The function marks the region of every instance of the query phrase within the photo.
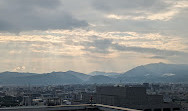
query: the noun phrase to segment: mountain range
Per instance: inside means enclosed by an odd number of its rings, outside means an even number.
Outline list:
[[[108,72],[101,72],[97,71],[87,74],[72,71],[62,72],[55,72],[40,74],[34,73],[30,73],[10,72],[4,72],[0,73],[0,85],[52,85],[73,84],[102,84],[115,83],[113,84],[122,83],[142,83],[146,82],[153,83],[188,83],[188,65],[184,64],[174,64],[156,63],[152,63],[154,64],[150,64],[138,66],[124,73]]]

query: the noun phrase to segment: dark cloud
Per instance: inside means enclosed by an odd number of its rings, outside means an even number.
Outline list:
[[[153,56],[148,58],[152,59],[166,59],[166,57],[162,56]]]
[[[157,55],[152,58],[164,58],[170,56],[188,55],[187,53],[180,51],[169,50],[165,50],[154,48],[148,48],[132,46],[126,46],[115,43],[110,39],[105,39],[99,40],[101,39],[97,39],[90,42],[82,44],[85,46],[84,50],[86,51],[98,53],[109,53],[111,52],[110,49],[117,50],[115,51],[129,52],[127,51],[133,52],[149,54],[152,54]]]
[[[94,40],[91,42],[83,43],[84,47],[85,46],[84,50],[87,51],[93,52],[96,53],[109,53],[110,52],[109,49],[110,48],[112,44],[112,40],[107,39],[97,40],[98,39]]]
[[[149,11],[156,12],[166,9],[166,7],[170,4],[167,4],[160,0],[148,0],[150,1],[146,0],[117,0],[119,1],[113,0],[102,0],[98,1],[94,0],[93,3],[93,5],[96,9],[101,10],[103,11],[112,13],[115,12],[119,13],[124,12],[129,13],[130,10],[141,10],[139,11],[145,10]]]
[[[25,31],[32,30],[38,30],[57,29],[70,29],[78,27],[83,27],[88,25],[87,21],[79,20],[77,19],[70,14],[60,8],[63,6],[59,0],[12,0],[1,1],[0,2],[1,3],[0,8],[0,31],[15,32]]]
[[[28,9],[32,10],[34,8],[40,8],[53,9],[60,5],[62,3],[58,0],[54,0],[56,1],[50,0],[13,0],[15,1],[9,0],[1,0],[0,2],[2,5],[11,6],[15,6],[13,7],[5,7],[8,9],[14,8],[15,9],[21,9],[19,10],[24,9]],[[4,6],[3,8],[5,8]]]
[[[113,48],[120,51],[131,51],[141,53],[146,53],[158,55],[163,56],[167,56],[182,55],[186,55],[187,53],[179,51],[167,50],[158,49],[154,48],[146,48],[142,47],[128,46],[124,46],[117,44],[113,44]]]
[[[181,12],[180,12],[169,21],[165,23],[164,22],[163,29],[164,31],[165,29],[166,34],[176,36],[181,35],[179,36],[187,38],[188,34],[187,32],[188,20],[187,22],[188,18],[187,14],[188,12],[188,8],[184,8],[186,9],[182,9]]]
[[[96,30],[101,31],[133,31],[141,33],[160,33],[164,35],[172,36],[187,37],[188,35],[186,28],[188,22],[187,21],[187,14],[188,8],[186,7],[175,7],[175,5],[182,2],[183,5],[183,0],[175,1],[154,0],[117,0],[119,1],[113,0],[101,0],[99,1],[93,0],[92,5],[96,11],[97,9],[101,14],[101,12],[105,15],[103,19],[102,23],[105,24],[105,27],[100,27],[96,28]],[[149,16],[153,14],[165,14],[163,15],[157,15],[159,16],[169,18],[168,20],[163,19],[163,20],[156,19],[152,20],[147,18]],[[111,14],[113,14],[119,16],[131,17],[128,19],[118,19],[120,20],[114,19],[110,19],[104,18]],[[135,17],[143,17],[143,19],[137,19],[139,20],[132,19],[130,19]],[[176,13],[173,15],[169,16],[170,13]]]

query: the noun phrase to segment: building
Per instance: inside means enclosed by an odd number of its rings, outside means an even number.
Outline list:
[[[148,111],[169,111],[180,110],[181,106],[174,103],[164,103],[163,100],[163,96],[161,95],[148,95],[146,92],[146,88],[141,86],[125,86],[121,87],[117,86],[118,87],[110,86],[99,86],[101,87],[96,87],[96,93],[84,93],[83,96],[83,101],[86,103],[88,103],[92,101],[93,103],[110,105],[115,106],[125,107],[130,108],[143,110]]]
[[[25,106],[31,106],[32,104],[32,98],[29,96],[24,96],[23,99],[22,103],[23,102],[22,104]]]

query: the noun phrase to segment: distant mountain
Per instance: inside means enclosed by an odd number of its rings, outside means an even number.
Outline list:
[[[11,72],[8,71],[0,73],[0,78],[4,78],[15,77],[22,77],[26,76],[37,75],[36,73],[25,73],[15,72]]]
[[[83,80],[79,78],[84,78],[88,77],[88,75],[80,73],[78,73],[71,71],[67,71],[69,72],[55,72],[43,74],[39,74],[25,73],[8,73],[2,72],[4,73],[0,74],[0,84],[3,85],[52,85],[69,84],[79,84],[83,82]]]
[[[173,64],[157,63],[153,63],[155,64],[151,64],[139,66],[132,69],[119,76],[120,77],[116,78],[124,82],[163,82],[180,83],[188,83],[188,65],[180,64]]]
[[[162,82],[160,83],[188,83],[188,65],[178,64],[153,63],[155,64],[152,64],[142,65],[134,68],[122,74],[118,73],[109,73],[96,71],[89,74],[85,74],[77,72],[72,71],[62,72],[54,72],[42,74],[33,73],[29,73],[9,72],[4,72],[0,73],[0,85],[52,85],[73,84],[92,84],[97,83],[97,84],[118,83],[141,83],[145,82],[156,83]]]
[[[98,75],[111,76],[116,76],[121,74],[122,73],[110,72],[103,72],[99,71],[95,71],[90,73],[87,75],[92,75],[93,76]]]
[[[90,77],[92,76],[90,75],[89,75],[82,73],[71,71],[67,71],[66,73],[73,75],[84,81],[85,81]]]
[[[91,84],[97,83],[95,84],[104,84],[111,83],[115,83],[115,79],[112,78],[107,76],[101,75],[94,75],[96,76],[92,76],[85,82]]]

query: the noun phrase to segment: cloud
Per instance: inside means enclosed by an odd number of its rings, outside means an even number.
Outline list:
[[[9,50],[9,54],[13,55],[16,54],[21,54],[22,53],[21,49],[20,51],[11,50],[10,52]]]
[[[131,20],[129,19],[135,20],[139,20],[146,19],[146,17],[142,16],[124,16],[112,14],[108,15],[107,14],[107,18],[113,19],[124,20]]]
[[[140,1],[134,0],[119,0],[118,2],[113,0],[101,0],[100,2],[96,1],[93,4],[94,7],[99,10],[102,11],[107,14],[106,17],[108,18],[122,20],[156,20],[167,21],[173,18],[176,14],[180,13],[182,9],[184,9],[188,7],[188,2],[187,2],[183,0],[178,1],[174,1],[168,0],[170,1],[154,0],[147,1],[145,0],[138,0]]]
[[[131,51],[141,53],[155,54],[156,55],[167,56],[182,55],[188,55],[187,53],[181,51],[169,50],[156,49],[156,48],[141,47],[129,46],[123,46],[118,44],[114,44],[113,47],[115,49],[121,51]]]
[[[187,37],[188,35],[186,31],[187,17],[188,1],[186,0],[180,0],[176,1],[172,0],[152,0],[148,1],[144,0],[117,0],[119,1],[111,0],[104,0],[96,1],[92,0],[92,5],[94,8],[102,18],[96,17],[92,17],[97,19],[97,23],[92,23],[97,25],[94,26],[95,30],[100,31],[129,31],[143,33],[158,33],[165,34],[169,36],[173,36],[175,35],[179,37]],[[100,26],[96,24],[101,23],[105,26]]]
[[[167,5],[168,6],[170,5],[165,2],[161,0],[149,0],[151,1],[143,0],[130,0],[132,1],[128,0],[117,0],[119,1],[111,0],[104,0],[96,1],[94,0],[93,3],[93,5],[96,9],[101,10],[107,12],[116,12],[121,13],[123,11],[127,10],[129,12],[131,10],[142,10],[140,11],[144,10],[148,10],[154,12],[156,12],[166,9]],[[121,12],[118,12],[119,11]]]
[[[107,15],[107,18],[113,19],[124,20],[153,20],[151,21],[156,20],[167,21],[173,18],[173,16],[177,14],[179,12],[176,10],[172,10],[164,12],[163,12],[152,14],[152,13],[140,15],[139,16],[131,15],[117,15],[113,14]]]
[[[8,54],[16,54],[16,52],[20,52],[25,53],[23,50],[27,51],[28,50],[32,51],[36,53],[55,55],[76,56],[82,56],[87,53],[112,54],[117,51],[124,52],[130,52],[130,51],[134,52],[154,54],[163,55],[161,54],[168,55],[176,55],[185,54],[183,53],[187,47],[187,45],[182,43],[183,39],[175,38],[161,35],[158,33],[149,33],[125,32],[97,32],[93,30],[88,31],[81,29],[76,29],[74,30],[52,30],[35,32],[34,31],[32,35],[28,33],[20,33],[20,36],[14,35],[0,36],[1,49],[10,49]]]
[[[69,13],[63,10],[62,7],[63,6],[59,0],[51,1],[53,0],[34,0],[30,1],[20,0],[13,0],[15,1],[9,0],[3,1],[1,0],[0,13],[1,18],[0,19],[0,31],[9,32],[17,32],[35,30],[39,30],[58,29],[71,29],[75,28],[88,26],[87,22],[83,20],[79,20]]]
[[[0,35],[1,65],[0,70],[22,69],[23,63],[25,67],[31,67],[24,70],[30,71],[43,72],[48,72],[54,70],[72,70],[77,69],[83,72],[86,70],[90,72],[96,68],[103,70],[125,71],[125,63],[128,63],[132,67],[138,65],[154,62],[181,63],[186,63],[188,54],[187,26],[188,0],[180,0],[176,1],[172,0],[96,0],[77,0],[79,1],[71,0],[0,0]]]
[[[116,38],[117,37],[111,38],[110,37],[110,33],[108,36],[109,38],[99,37],[95,36],[92,41],[85,42],[82,44],[80,44],[84,46],[84,48],[83,50],[87,52],[87,51],[91,53],[106,54],[106,55],[116,53],[116,56],[118,52],[131,52],[140,53],[148,55],[155,55],[149,58],[156,59],[166,59],[171,56],[184,56],[188,55],[188,53],[181,50],[172,50],[169,48],[164,48],[166,47],[165,45],[163,50],[162,45],[164,45],[166,41],[161,40],[157,37],[159,37],[162,35],[147,34],[141,35],[144,36],[148,36],[147,39],[142,39],[147,37],[140,37],[139,38],[140,34],[137,33],[137,34],[132,33],[134,36],[131,37],[129,34],[127,38],[119,40],[114,38]],[[152,47],[150,46],[152,46],[151,44],[157,43],[156,46],[158,48]],[[112,35],[118,35],[118,33],[112,33]],[[167,43],[170,47],[170,40],[169,43],[167,41],[166,45]],[[149,43],[147,42],[152,42],[148,45],[144,43]],[[158,44],[161,42],[161,45]],[[128,37],[129,37],[131,38],[128,39]],[[127,34],[125,34],[126,35],[127,37]],[[161,46],[160,48],[158,47]],[[143,42],[143,46],[142,44]]]
[[[27,68],[24,66],[19,66],[15,68],[12,70],[15,72],[21,72],[25,70]]]
[[[169,76],[175,76],[177,74],[168,73],[166,73],[161,76],[171,77]]]
[[[0,70],[4,70],[9,66],[11,71],[15,66],[22,66],[23,64],[27,67],[31,67],[31,69],[25,69],[32,72],[34,67],[36,72],[48,72],[54,70],[61,70],[78,69],[84,72],[83,70],[91,71],[97,68],[102,70],[105,69],[117,71],[125,71],[124,63],[130,63],[131,67],[147,63],[156,62],[166,62],[168,63],[174,60],[178,61],[182,58],[181,63],[185,63],[187,55],[185,47],[188,44],[184,45],[185,39],[183,39],[165,36],[158,33],[151,33],[125,32],[118,31],[106,32],[100,32],[93,30],[76,29],[72,30],[52,30],[42,31],[22,32],[18,35],[10,34],[0,34],[0,49],[2,53],[1,56],[1,64],[5,64],[8,66],[3,66]],[[157,59],[149,58],[153,56],[159,56],[165,59]],[[84,67],[79,66],[83,63]]]
[[[148,58],[155,59],[166,59],[166,57],[162,56],[152,56]]]
[[[91,42],[83,43],[84,47],[85,46],[84,50],[87,51],[95,53],[110,53],[109,48],[110,48],[112,44],[112,40],[108,39],[104,39],[100,40],[98,39],[96,40],[95,40]]]

